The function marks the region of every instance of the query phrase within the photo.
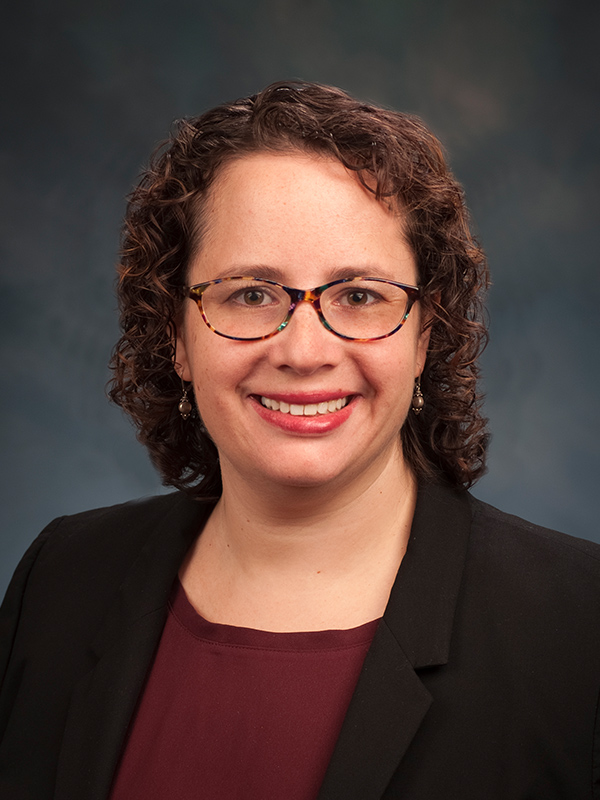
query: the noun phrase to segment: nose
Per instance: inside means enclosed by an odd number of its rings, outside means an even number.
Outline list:
[[[272,363],[280,369],[287,369],[302,375],[310,375],[322,369],[333,368],[341,359],[344,341],[328,331],[322,323],[315,308],[308,302],[299,302],[286,328],[270,340],[272,346],[271,355]]]

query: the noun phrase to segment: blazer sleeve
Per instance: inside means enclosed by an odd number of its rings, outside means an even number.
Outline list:
[[[63,521],[64,517],[60,517],[49,523],[29,547],[19,563],[10,582],[0,609],[0,739],[2,739],[10,713],[15,687],[9,685],[8,669],[21,615],[23,601],[31,571],[41,551],[59,524]],[[15,675],[13,682],[17,679]]]

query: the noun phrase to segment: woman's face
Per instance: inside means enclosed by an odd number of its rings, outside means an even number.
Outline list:
[[[300,303],[287,327],[270,339],[251,342],[235,341],[216,335],[204,323],[195,302],[186,299],[177,342],[177,359],[183,379],[193,382],[197,405],[206,427],[219,450],[223,473],[243,480],[300,486],[344,485],[361,474],[383,470],[390,460],[401,459],[399,432],[410,407],[415,380],[425,363],[428,334],[422,332],[418,302],[400,331],[386,339],[365,343],[346,341],[327,331],[309,303]],[[311,289],[349,274],[383,278],[414,285],[417,277],[413,254],[402,237],[400,219],[374,198],[338,161],[297,153],[286,154],[254,153],[229,164],[214,183],[207,210],[208,222],[200,249],[191,261],[188,278],[189,285],[227,276],[240,275],[270,278],[294,288]],[[269,399],[310,412],[298,414],[269,409],[261,398]],[[341,398],[343,409],[315,415],[312,408]]]

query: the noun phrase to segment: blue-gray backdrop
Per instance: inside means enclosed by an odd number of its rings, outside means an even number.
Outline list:
[[[1,61],[1,205],[2,437],[0,591],[26,545],[51,517],[160,491],[160,483],[125,418],[105,399],[106,365],[117,331],[112,275],[124,198],[152,147],[167,134],[171,120],[257,90],[273,80],[295,77],[340,85],[358,96],[421,115],[445,142],[455,172],[464,185],[479,235],[488,253],[494,280],[490,301],[492,339],[483,361],[493,436],[488,473],[474,493],[508,511],[580,536],[600,540],[594,494],[599,475],[598,367],[600,288],[597,247],[600,174],[599,4],[577,0],[300,0],[22,0],[3,12]]]

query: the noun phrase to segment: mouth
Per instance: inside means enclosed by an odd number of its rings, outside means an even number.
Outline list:
[[[352,395],[334,399],[305,405],[289,403],[262,396],[260,396],[260,401],[261,405],[268,409],[293,416],[315,416],[320,415],[324,416],[339,411],[351,401]]]

